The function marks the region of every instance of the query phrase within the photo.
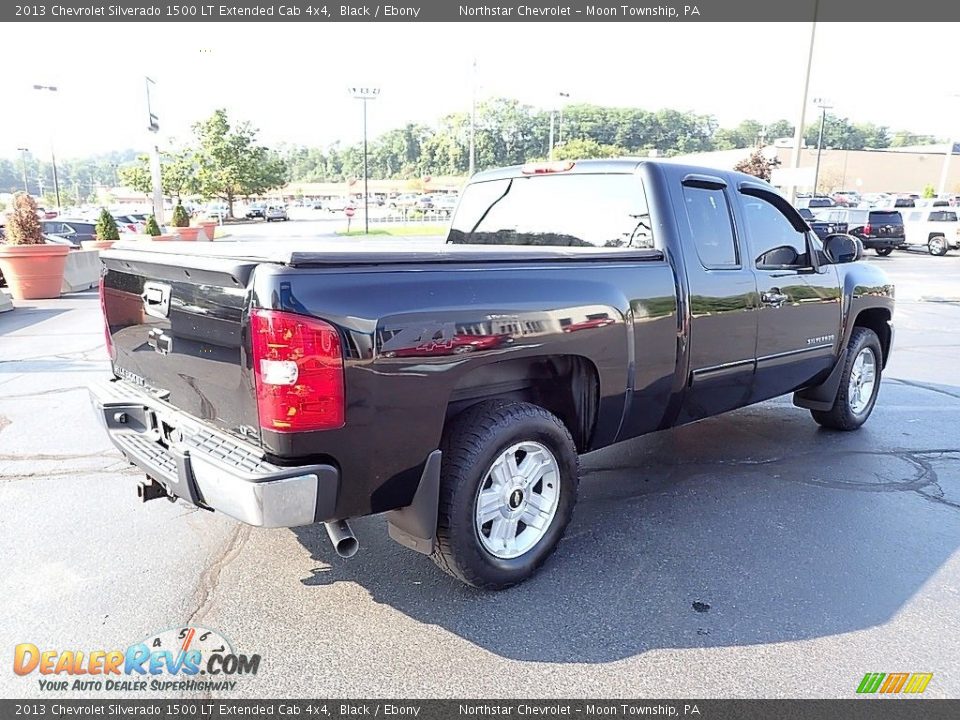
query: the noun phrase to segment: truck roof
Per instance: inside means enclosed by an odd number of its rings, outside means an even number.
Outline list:
[[[559,172],[568,174],[632,173],[643,163],[648,161],[643,158],[626,158],[584,160],[570,161],[574,164],[568,169]],[[545,166],[552,163],[544,161],[487,170],[476,173],[469,182],[483,181],[525,176],[530,174],[524,172],[524,168],[541,165]],[[566,161],[552,161],[561,166]]]

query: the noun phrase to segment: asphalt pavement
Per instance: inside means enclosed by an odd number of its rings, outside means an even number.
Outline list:
[[[389,541],[383,518],[363,518],[353,524],[362,549],[351,561],[336,557],[321,526],[263,531],[163,500],[141,505],[134,494],[138,476],[114,451],[90,411],[85,384],[107,372],[96,292],[22,304],[0,317],[0,592],[0,649],[10,658],[16,643],[81,650],[122,648],[157,631],[189,623],[219,630],[242,652],[262,655],[259,674],[241,678],[230,697],[851,697],[865,672],[934,672],[926,696],[960,698],[960,449],[956,430],[960,424],[960,257],[899,253],[866,261],[882,264],[897,284],[896,344],[872,419],[857,433],[824,432],[786,397],[585,456],[580,500],[565,540],[540,574],[522,586],[495,595],[466,588],[439,572],[428,559]],[[243,236],[321,235],[334,230],[337,219],[243,226]],[[40,697],[36,675],[24,678],[0,671],[0,696]]]

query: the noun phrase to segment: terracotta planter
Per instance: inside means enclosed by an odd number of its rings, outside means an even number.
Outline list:
[[[174,230],[178,235],[181,241],[196,241],[201,228],[197,227],[175,227]]]
[[[106,241],[96,240],[88,240],[80,242],[83,249],[107,249],[113,246],[115,241],[110,240]]]
[[[59,298],[65,270],[66,258],[70,251],[69,246],[59,245],[8,245],[0,244],[0,270],[3,274],[13,298],[19,300]]]
[[[174,241],[178,239],[177,235],[173,234],[162,234],[155,236],[147,235],[146,238],[148,241],[152,241],[156,242],[161,241]]]
[[[203,229],[206,235],[208,240],[212,241],[214,238],[215,230],[218,226],[218,221],[200,221],[196,224]]]

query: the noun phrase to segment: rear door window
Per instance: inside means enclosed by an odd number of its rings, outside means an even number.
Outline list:
[[[717,188],[708,188],[684,185],[683,193],[686,221],[701,264],[707,269],[734,269],[740,267],[739,254],[729,205],[724,190]]]
[[[641,179],[634,174],[570,174],[558,173],[474,183],[467,186],[462,196],[447,240],[454,244],[531,245],[579,248],[632,249],[654,248],[652,225]]]
[[[899,212],[877,211],[871,211],[869,214],[869,221],[871,224],[884,225],[901,225],[903,222],[901,214]]]
[[[953,211],[935,211],[930,213],[929,221],[938,222],[957,222],[958,218],[957,213]]]

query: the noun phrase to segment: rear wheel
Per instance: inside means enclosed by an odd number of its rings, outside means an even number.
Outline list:
[[[889,256],[892,252],[894,248],[887,247],[885,248],[875,248],[875,251],[878,256],[884,256],[882,257]]]
[[[578,455],[569,431],[557,417],[540,407],[528,403],[489,401],[470,408],[455,419],[445,433],[441,448],[443,452],[436,549],[431,557],[440,568],[468,585],[486,589],[503,589],[523,581],[535,573],[553,551],[568,525],[576,499],[578,476]]]
[[[947,254],[948,246],[945,237],[941,235],[934,235],[929,238],[928,243],[928,251],[931,255],[938,256],[943,256]]]
[[[815,422],[826,428],[848,431],[858,429],[869,417],[875,404],[880,384],[882,368],[882,349],[877,335],[869,328],[855,326],[847,348],[839,390],[833,406],[829,411],[810,410]]]

